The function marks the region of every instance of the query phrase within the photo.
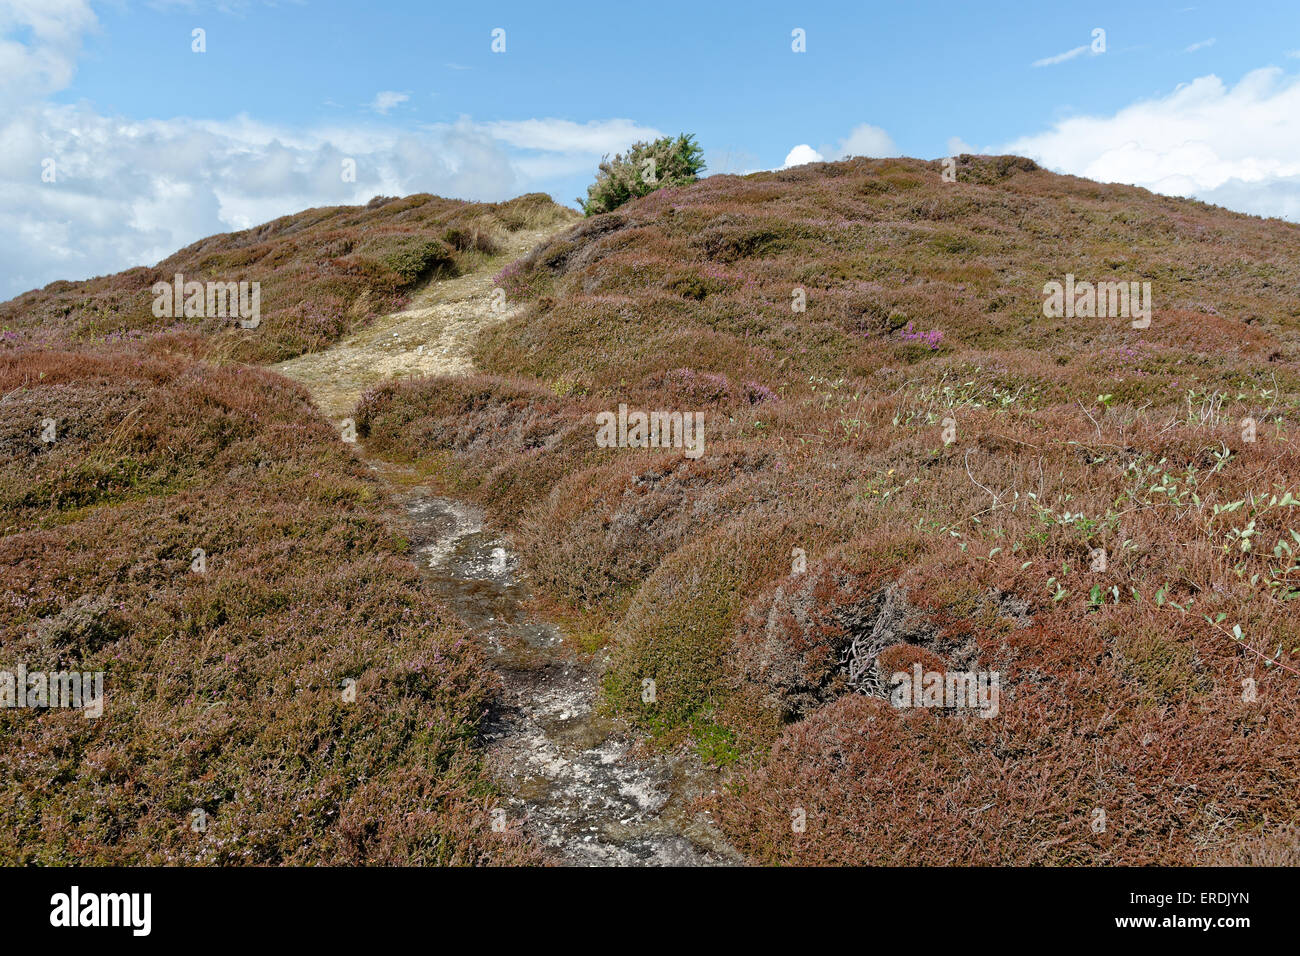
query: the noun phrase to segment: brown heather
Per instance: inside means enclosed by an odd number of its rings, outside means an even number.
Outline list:
[[[0,669],[104,671],[104,715],[88,720],[78,711],[0,710],[0,861],[11,864],[464,864],[537,862],[539,856],[516,836],[490,832],[493,797],[474,742],[493,687],[472,638],[425,594],[377,492],[377,485],[295,384],[253,367],[215,367],[155,349],[116,347],[91,354],[29,349],[0,351],[0,570]],[[207,573],[190,571],[194,548],[206,551]],[[56,442],[41,442],[41,422],[56,421]],[[355,679],[356,702],[343,701],[343,682]],[[206,833],[194,832],[195,809],[206,813]]]
[[[521,541],[537,582],[554,601],[576,607],[613,658],[606,676],[606,705],[655,732],[666,747],[690,742],[733,775],[711,807],[730,839],[756,863],[1174,864],[1293,859],[1300,811],[1300,638],[1296,610],[1300,477],[1300,226],[1047,172],[1018,157],[960,157],[957,183],[943,183],[938,162],[857,159],[665,189],[561,233],[500,278],[529,308],[479,337],[478,377],[387,384],[364,396],[356,415],[371,447],[424,460],[457,493],[474,496]],[[839,658],[856,640],[882,671],[912,663],[1001,672],[999,716],[902,709],[846,688]],[[594,412],[634,408],[706,411],[707,454],[596,448]],[[1044,319],[1042,286],[1069,273],[1080,279],[1151,282],[1155,315],[1143,331],[1121,318]],[[792,548],[807,552],[807,577],[791,574]],[[644,677],[656,679],[658,702],[640,702]],[[807,832],[791,832],[795,809],[807,812]],[[806,290],[807,311],[791,311],[794,289]],[[1258,421],[1256,442],[1243,438],[1244,417]],[[946,417],[956,420],[955,442],[942,440]],[[1092,571],[1095,550],[1106,550],[1106,571]]]
[[[579,620],[583,643],[609,653],[604,702],[672,746],[692,746],[731,775],[711,807],[732,843],[756,863],[1098,864],[1295,862],[1300,811],[1300,644],[1295,609],[1300,396],[1300,226],[1045,172],[1020,157],[959,157],[957,183],[942,183],[939,163],[858,159],[664,189],[565,231],[498,276],[522,313],[480,335],[475,376],[385,384],[362,397],[355,419],[370,451],[415,461],[452,493],[476,499],[517,539],[541,594]],[[4,854],[26,860],[464,861],[533,859],[522,844],[490,841],[472,738],[490,688],[482,664],[442,610],[427,605],[370,481],[296,387],[257,369],[200,364],[194,357],[271,360],[323,345],[406,293],[384,270],[364,265],[342,293],[320,286],[353,251],[296,240],[288,219],[241,235],[298,290],[279,313],[263,277],[264,329],[239,340],[207,326],[117,347],[97,337],[110,330],[157,329],[132,274],[35,292],[4,307],[3,323],[24,342],[70,342],[81,354],[6,351],[3,368],[5,659],[101,661],[109,674],[108,714],[96,723],[72,714],[4,715]],[[877,676],[912,665],[1000,672],[999,716],[900,709],[848,687],[842,658],[856,646]],[[635,408],[706,412],[706,455],[596,447],[594,413]],[[1155,313],[1147,330],[1113,318],[1044,319],[1042,285],[1070,273],[1082,280],[1151,281]],[[434,239],[447,227],[436,210],[487,213],[424,197]],[[414,198],[370,209],[303,213],[364,222]],[[193,806],[213,810],[207,842],[186,829]],[[66,445],[39,443],[41,418],[59,418]],[[186,571],[193,546],[211,556],[202,581]],[[357,675],[358,703],[338,703],[341,678]],[[640,701],[645,677],[656,679],[657,703]],[[807,571],[791,574],[794,548],[807,553]],[[1243,439],[1242,418],[1257,420],[1257,441]],[[807,311],[791,311],[794,289],[806,290]]]

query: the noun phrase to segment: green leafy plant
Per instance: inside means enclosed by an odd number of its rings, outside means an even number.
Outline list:
[[[595,181],[588,189],[587,200],[577,200],[587,216],[604,213],[665,186],[682,186],[695,182],[705,167],[702,148],[695,142],[693,135],[683,133],[676,137],[664,137],[649,143],[639,142],[633,145],[626,155],[617,153],[612,159],[603,158]]]

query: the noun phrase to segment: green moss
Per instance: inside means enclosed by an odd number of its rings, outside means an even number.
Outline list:
[[[605,679],[604,693],[610,708],[647,728],[661,730],[678,728],[723,701],[725,665],[741,603],[762,574],[771,572],[769,535],[741,534],[726,528],[673,553],[646,582],[631,603],[617,636],[618,643]],[[646,679],[654,680],[655,702],[646,704],[642,699]]]
[[[1202,692],[1207,686],[1206,680],[1198,671],[1194,648],[1191,643],[1155,630],[1143,630],[1133,634],[1122,634],[1116,638],[1116,649],[1119,654],[1120,666],[1126,678],[1139,686],[1144,696],[1155,703],[1165,703]]]
[[[736,744],[736,736],[733,731],[714,721],[711,714],[707,716],[701,714],[691,723],[690,732],[695,742],[696,751],[705,763],[714,766],[726,766],[739,760],[741,756]]]

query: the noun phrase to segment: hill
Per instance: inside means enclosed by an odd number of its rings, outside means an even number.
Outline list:
[[[351,412],[367,452],[403,462],[444,494],[476,500],[519,546],[535,587],[574,645],[604,662],[602,707],[642,728],[662,750],[690,750],[727,780],[705,803],[733,846],[758,863],[1053,864],[1297,862],[1300,539],[1300,226],[1047,172],[1021,157],[960,156],[950,183],[940,162],[859,159],[666,188],[563,230],[492,277],[512,307],[473,339],[471,373],[376,384]],[[491,790],[476,743],[493,676],[456,624],[421,591],[374,481],[296,386],[256,366],[324,348],[403,304],[431,277],[474,273],[493,260],[493,233],[559,225],[568,214],[536,196],[487,207],[416,196],[363,209],[316,210],[192,246],[153,269],[49,287],[0,306],[0,392],[7,655],[103,664],[125,681],[117,713],[91,723],[74,714],[0,716],[21,745],[6,751],[5,855],[33,861],[518,862],[538,859],[528,842],[482,832]],[[149,286],[174,271],[218,281],[262,277],[264,314],[258,329],[153,316]],[[996,698],[896,707],[894,675],[913,671],[997,678]],[[217,810],[224,850],[185,836],[193,807]],[[335,677],[346,670],[371,694],[361,710],[337,706]],[[659,447],[639,447],[636,412],[669,427]],[[200,538],[218,558],[201,578],[186,563]],[[466,368],[460,337],[446,367]]]
[[[424,586],[379,483],[292,381],[234,359],[266,360],[322,346],[403,300],[429,279],[493,262],[497,242],[571,213],[536,195],[489,207],[416,195],[359,208],[312,210],[252,230],[199,241],[158,265],[88,282],[59,282],[0,306],[5,330],[0,349],[0,671],[103,673],[102,715],[1,708],[0,860],[25,864],[471,864],[538,861],[537,850],[515,834],[490,831],[493,787],[476,741],[497,685],[474,640]],[[177,271],[201,280],[258,279],[265,311],[255,330],[216,319],[160,319],[152,314],[150,284]]]
[[[960,157],[951,183],[938,162],[857,159],[663,189],[560,234],[497,278],[526,308],[478,338],[475,377],[391,383],[365,395],[356,415],[368,448],[420,461],[515,532],[538,582],[558,606],[575,609],[572,629],[610,654],[605,704],[656,734],[662,746],[690,745],[734,774],[714,808],[730,839],[756,861],[814,863],[1176,863],[1295,858],[1297,703],[1300,681],[1294,599],[1300,586],[1296,427],[1300,403],[1300,226],[1050,173],[1019,157]],[[1000,675],[997,717],[950,709],[890,707],[889,678],[912,668]],[[704,414],[704,454],[677,448],[600,447],[597,415],[615,416],[635,410]],[[1094,290],[1064,309],[1052,284],[1084,290]]]
[[[212,236],[192,244],[157,264],[83,282],[58,281],[0,304],[0,326],[7,340],[56,347],[93,348],[100,344],[164,336],[181,342],[201,336],[203,355],[246,362],[275,362],[320,349],[405,304],[412,292],[433,279],[455,276],[474,269],[499,249],[503,236],[564,220],[573,214],[541,194],[529,194],[504,203],[482,204],[418,194],[402,198],[377,197],[364,207],[341,206],[311,209],[243,231]],[[186,283],[258,283],[260,323],[255,329],[242,329],[222,298],[222,315],[204,305],[203,314],[186,315],[183,308],[190,292],[168,298],[169,316],[155,315],[155,283],[174,284],[178,273]]]

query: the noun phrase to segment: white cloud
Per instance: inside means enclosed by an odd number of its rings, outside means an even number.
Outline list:
[[[1037,60],[1030,64],[1034,67],[1044,67],[1059,64],[1075,58],[1090,51],[1089,45],[1083,45],[1062,53]]]
[[[591,172],[602,153],[656,133],[622,120],[585,124],[579,137],[559,135],[574,124],[546,119],[508,124],[461,121],[407,130],[390,128],[379,121],[297,128],[265,123],[244,115],[225,120],[176,119],[139,121],[100,114],[88,105],[68,106],[49,103],[0,115],[0,264],[0,300],[60,278],[76,279],[154,263],[195,240],[214,233],[246,228],[311,206],[364,203],[376,194],[399,195],[421,192],[485,201],[500,201],[536,188],[549,177]],[[42,159],[55,160],[55,183],[41,182]],[[342,181],[343,159],[356,160],[356,182]],[[521,130],[550,130],[554,135],[523,136]],[[524,141],[534,148],[524,153],[511,147]]]
[[[1190,53],[1195,52],[1199,50],[1213,46],[1216,42],[1216,38],[1210,38],[1206,40],[1196,42],[1186,47],[1184,53]]]
[[[825,161],[823,155],[806,144],[799,144],[792,148],[787,155],[781,168],[786,169],[804,164],[821,162]]]
[[[47,95],[68,86],[72,79],[83,35],[99,25],[86,0],[0,0],[0,105],[7,106]],[[16,33],[25,34],[29,39],[24,43],[12,37]]]
[[[780,168],[785,169],[809,163],[840,160],[853,156],[880,158],[900,155],[898,148],[887,132],[881,128],[868,124],[860,124],[852,129],[848,136],[835,145],[824,144],[817,150],[807,144],[800,144],[791,149]]]
[[[370,109],[382,115],[386,115],[394,108],[410,99],[409,93],[394,91],[379,91],[369,105]]]
[[[1247,182],[1240,179],[1233,179],[1216,188],[1197,192],[1196,198],[1237,211],[1261,216],[1281,218],[1300,223],[1300,176],[1276,177],[1265,183]]]
[[[873,158],[889,157],[900,155],[897,146],[886,131],[878,127],[867,124],[861,124],[853,129],[847,138],[841,141],[835,155],[839,158],[851,156],[861,156]]]
[[[1136,102],[1111,116],[1077,117],[1058,122],[1051,130],[1019,138],[1000,149],[1005,152],[1030,156],[1051,169],[1103,181],[1133,184],[1171,195],[1193,196],[1252,213],[1300,219],[1300,124],[1290,120],[1300,114],[1300,77],[1288,77],[1278,68],[1262,68],[1249,73],[1230,89],[1217,76],[1209,75],[1181,85],[1167,96]]]
[[[613,153],[625,150],[635,142],[661,138],[664,134],[653,128],[643,127],[627,119],[593,121],[583,124],[557,119],[530,119],[521,121],[501,121],[484,124],[484,129],[497,139],[513,147],[560,152],[595,154]]]
[[[518,121],[498,121],[481,124],[480,128],[485,135],[516,152],[511,153],[513,164],[522,175],[529,179],[544,180],[590,172],[600,157],[625,151],[635,143],[661,138],[664,134],[655,128],[642,126],[629,119],[616,119],[593,121],[583,124],[555,118],[540,118]]]
[[[1287,57],[1300,59],[1300,49],[1289,51],[1286,54]]]
[[[963,154],[974,154],[979,151],[960,137],[955,136],[949,138],[946,143],[948,152],[947,156],[957,156]]]

